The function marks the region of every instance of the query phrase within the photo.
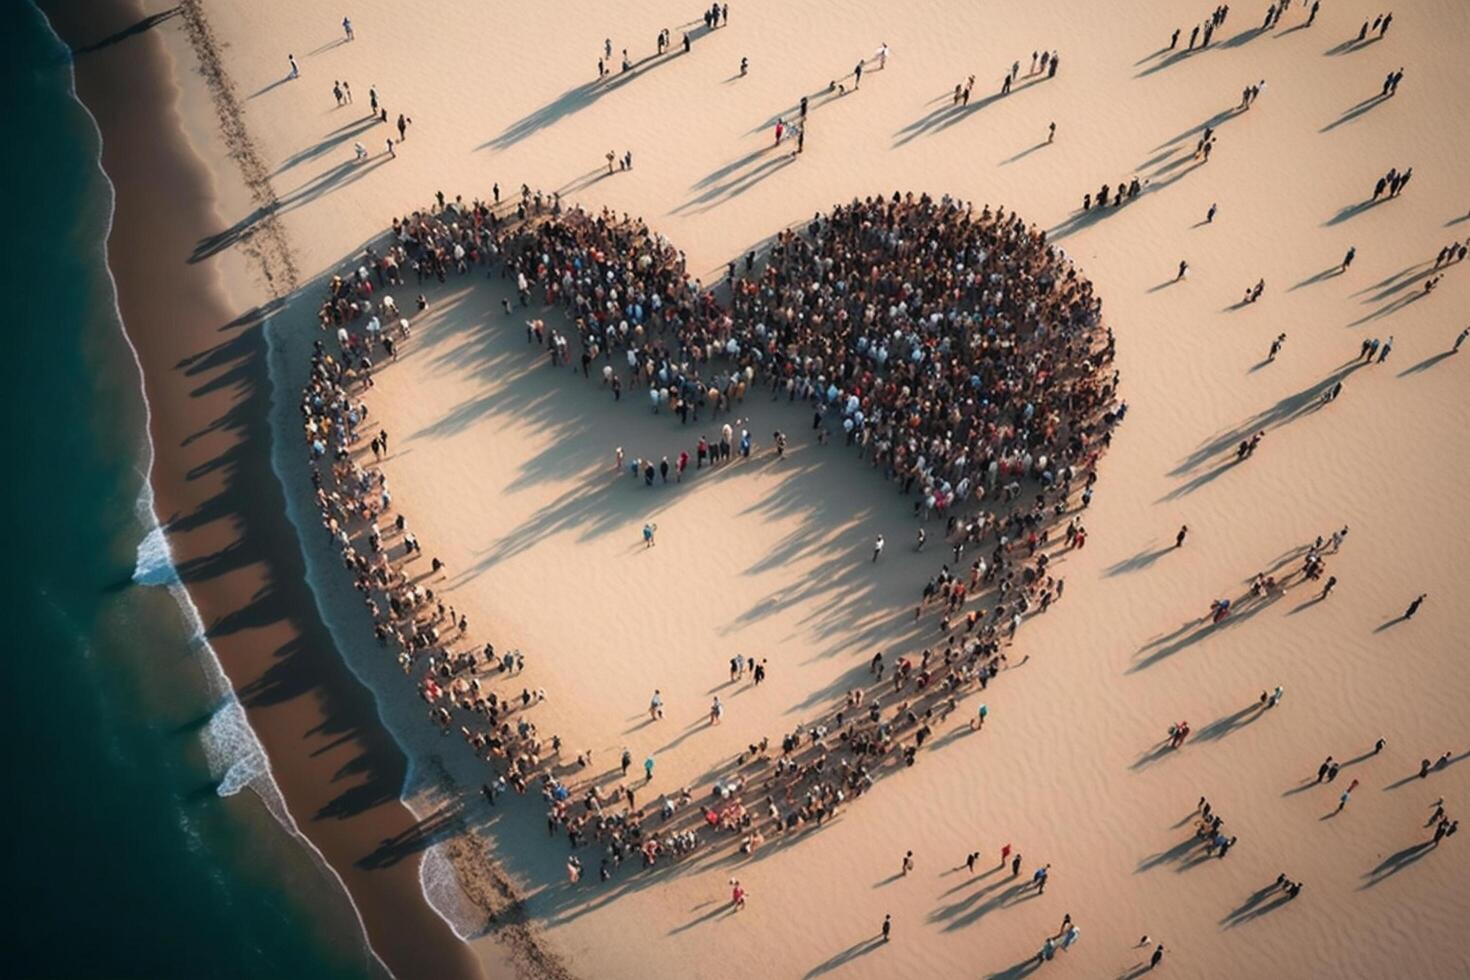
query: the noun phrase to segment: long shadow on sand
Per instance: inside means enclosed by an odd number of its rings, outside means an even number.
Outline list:
[[[1269,432],[1321,409],[1323,395],[1337,383],[1345,380],[1366,362],[1356,358],[1339,366],[1319,381],[1282,398],[1272,405],[1241,422],[1217,433],[1206,440],[1168,474],[1174,477],[1189,478],[1164,496],[1161,501],[1175,500],[1199,489],[1245,461],[1236,454],[1237,445],[1258,431]]]
[[[652,54],[639,59],[627,71],[617,71],[600,79],[592,80],[567,90],[555,99],[541,106],[512,123],[497,136],[479,145],[476,149],[504,150],[586,109],[650,73],[657,68],[676,61],[684,52],[677,38],[671,48],[662,55]],[[691,43],[709,31],[703,26],[697,26],[689,31]]]

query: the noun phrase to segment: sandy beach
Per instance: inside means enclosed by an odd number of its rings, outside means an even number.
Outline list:
[[[1171,975],[1449,976],[1468,967],[1456,930],[1470,909],[1464,839],[1433,840],[1437,799],[1454,820],[1469,797],[1464,520],[1454,496],[1470,436],[1464,358],[1450,351],[1467,322],[1468,264],[1435,256],[1470,235],[1465,49],[1470,11],[1448,1],[1397,11],[1388,31],[1355,39],[1380,11],[1360,3],[1293,4],[1267,29],[1264,8],[1234,6],[1206,49],[1185,50],[1191,28],[1211,12],[1158,1],[971,11],[940,3],[733,7],[717,29],[674,3],[502,11],[431,3],[411,16],[380,0],[339,10],[202,1],[173,16],[159,3],[58,27],[75,48],[134,23],[139,31],[76,61],[80,93],[101,123],[119,203],[113,262],[154,405],[159,505],[183,573],[302,830],[343,877],[374,946],[397,976],[647,974],[1137,976],[1161,942]],[[568,884],[566,836],[548,834],[538,792],[481,800],[491,767],[431,723],[419,686],[380,645],[315,511],[297,400],[309,368],[328,277],[352,272],[397,219],[446,199],[516,201],[523,183],[586,209],[638,216],[685,254],[688,273],[708,287],[778,232],[861,196],[924,191],[1012,211],[1075,261],[1100,296],[1128,413],[1098,466],[1082,549],[1049,542],[1066,594],[1022,623],[992,689],[969,695],[917,755],[825,822],[741,855],[728,834],[686,858],[597,880],[597,848],[583,849],[584,880]],[[881,650],[890,661],[944,645],[934,612],[913,618],[924,582],[952,560],[941,519],[927,521],[850,447],[816,442],[809,407],[754,384],[727,417],[683,424],[632,388],[616,403],[606,387],[527,342],[526,319],[577,335],[556,308],[516,308],[514,281],[478,265],[464,275],[388,288],[413,326],[397,358],[376,358],[367,427],[392,433],[382,467],[398,514],[425,548],[411,570],[471,624],[453,649],[521,650],[524,670],[482,679],[505,698],[547,692],[525,715],[563,747],[546,765],[580,796],[627,784],[645,809],[685,785],[701,803],[751,744],[827,718]],[[648,487],[613,460],[674,457],[737,418],[756,440],[751,457]],[[1318,537],[1327,575],[1251,601],[1253,576],[1295,574]],[[1191,826],[1203,796],[1235,841],[1224,860],[1205,854]],[[1083,196],[1139,179],[1127,204],[1083,207]],[[801,154],[772,135],[810,102]],[[1068,950],[1035,962],[1066,916],[1081,930]],[[735,656],[768,661],[764,683],[729,680]],[[221,75],[199,74],[199,24],[208,24]],[[1400,194],[1373,194],[1379,176],[1413,167]],[[1061,59],[1054,76],[1028,68],[1043,48]],[[997,865],[1006,844],[1025,858],[1018,877]],[[1391,355],[1362,359],[1363,342],[1391,338]],[[219,77],[237,94],[221,129]],[[730,909],[731,878],[750,891],[744,911]],[[1237,612],[1211,625],[1211,602],[1224,598]],[[1281,874],[1303,884],[1297,898],[1273,888]],[[1170,749],[1167,728],[1184,720],[1191,734]],[[1260,431],[1259,448],[1238,462],[1236,446]],[[968,727],[979,701],[990,709],[983,732]],[[1024,886],[1049,863],[1045,893]],[[368,117],[374,89],[390,122]],[[1328,755],[1342,774],[1316,783]]]
[[[210,110],[208,91],[179,92],[175,59],[194,56],[184,32],[132,29],[139,25],[179,27],[181,18],[119,2],[111,7],[56,5],[47,11],[56,29],[75,48],[78,92],[103,131],[103,165],[117,192],[110,256],[123,316],[142,364],[156,454],[153,475],[157,512],[169,536],[180,577],[201,613],[208,640],[220,657],[271,760],[272,770],[299,827],[343,879],[370,930],[379,956],[397,973],[411,960],[451,976],[475,974],[453,935],[421,899],[415,865],[359,861],[416,822],[396,797],[406,771],[403,753],[377,722],[372,700],[340,661],[301,579],[299,546],[285,516],[278,482],[271,470],[266,415],[270,399],[262,321],[270,296],[230,290],[227,280],[253,283],[255,255],[229,252],[211,261],[186,262],[219,224],[218,202],[249,200],[235,178],[228,155],[212,162],[230,181],[213,181],[178,115],[195,97],[195,110]],[[421,938],[438,936],[429,950],[418,949]],[[262,307],[235,300],[259,296]]]

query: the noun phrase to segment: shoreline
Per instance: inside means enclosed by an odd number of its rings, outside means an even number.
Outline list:
[[[198,385],[177,414],[207,428],[165,448],[180,457],[259,418],[250,452],[193,459],[179,485],[207,501],[210,527],[232,516],[199,486],[220,479],[280,533],[233,521],[287,569],[257,594],[236,577],[257,564],[246,549],[199,545],[178,560],[192,592],[231,588],[278,605],[288,582],[320,643],[259,640],[281,663],[227,663],[262,735],[303,780],[291,806],[330,837],[379,806],[418,817],[339,854],[367,885],[441,913],[437,936],[471,949],[485,974],[505,969],[506,931],[455,928],[458,897],[431,887],[438,875],[494,907],[497,881],[464,869],[487,866],[516,887],[532,927],[569,966],[621,975],[743,956],[751,973],[947,974],[984,957],[1008,966],[1068,909],[1091,937],[1061,974],[1131,971],[1129,942],[1145,929],[1169,942],[1174,970],[1277,968],[1295,976],[1328,962],[1358,974],[1446,960],[1465,852],[1451,845],[1403,876],[1400,847],[1418,833],[1412,763],[1459,744],[1452,698],[1466,676],[1451,647],[1464,618],[1439,604],[1465,568],[1461,541],[1409,548],[1426,527],[1457,527],[1443,465],[1466,445],[1448,324],[1466,274],[1452,272],[1436,298],[1414,302],[1434,252],[1464,217],[1445,180],[1454,139],[1421,140],[1422,110],[1446,107],[1457,71],[1410,14],[1372,54],[1416,50],[1405,93],[1348,127],[1334,122],[1368,59],[1324,47],[1358,26],[1333,16],[1265,38],[1241,24],[1206,57],[1148,54],[1161,5],[986,19],[983,46],[1006,55],[1045,34],[1068,58],[1061,80],[952,110],[943,71],[976,71],[967,37],[980,18],[918,10],[898,28],[874,11],[831,20],[793,8],[737,21],[658,71],[585,84],[581,53],[601,50],[605,24],[550,24],[539,10],[500,24],[489,9],[454,8],[452,33],[396,18],[378,1],[350,11],[360,36],[347,46],[330,18],[271,1],[246,9],[195,1],[208,10],[256,150],[281,193],[223,179],[208,220],[182,248],[242,296],[279,294],[242,267],[284,227],[294,290],[217,333],[200,325],[201,354],[144,375]],[[362,606],[313,516],[296,400],[322,282],[432,190],[558,183],[584,205],[644,216],[710,277],[778,225],[857,193],[896,185],[1003,203],[1040,222],[1097,284],[1123,334],[1118,358],[1136,406],[1089,512],[1095,544],[1068,559],[1068,604],[1042,622],[984,740],[945,742],[946,767],[922,766],[816,839],[748,865],[754,903],[735,924],[702,912],[723,893],[724,870],[699,867],[644,889],[569,889],[531,801],[488,810],[474,793],[484,767],[437,730],[364,626]],[[439,292],[405,359],[367,398],[396,441],[385,471],[417,537],[452,570],[441,591],[498,647],[524,646],[553,696],[536,723],[604,762],[664,739],[641,727],[639,672],[679,706],[697,705],[727,652],[785,654],[759,696],[741,695],[719,737],[690,728],[660,748],[660,780],[709,764],[724,735],[775,731],[903,630],[889,606],[806,584],[876,530],[890,533],[890,551],[861,586],[943,556],[905,554],[892,499],[802,455],[810,484],[782,484],[756,470],[663,500],[598,478],[611,446],[642,455],[666,438],[636,409],[609,424],[595,399],[551,389],[516,337],[457,289]],[[761,34],[857,49],[882,35],[901,56],[851,97],[821,108],[800,163],[778,161],[756,123],[812,85],[814,72],[764,47],[751,76],[724,77],[758,22]],[[1234,594],[1243,576],[1308,549],[1313,536],[1351,524],[1352,545],[1331,559],[1339,594],[1255,610],[1213,630],[1193,629],[1205,597]],[[1058,861],[1046,902],[1010,903],[986,885],[959,896],[942,861],[1013,838],[1031,862]],[[349,74],[418,118],[408,144],[352,167],[353,109],[333,108],[326,80]],[[182,30],[159,29],[180,77],[180,129],[210,170],[237,173]],[[305,649],[337,661],[332,682],[361,695],[360,727],[323,729],[273,700],[304,695]],[[1366,783],[1404,773],[1335,819],[1300,777],[1324,752],[1355,753],[1381,735],[1388,749],[1353,759]],[[1228,862],[1184,861],[1177,815],[1206,791],[1242,837]],[[1410,194],[1366,212],[1359,163],[1393,143],[1421,175]],[[444,88],[413,54],[427,45],[452,64],[476,57],[473,39],[504,28],[495,78]],[[1347,398],[1328,407],[1317,399],[1365,332],[1400,335],[1393,366],[1353,373]],[[1082,191],[1136,169],[1145,176],[1142,200],[1115,211],[1077,210]],[[1306,900],[1265,918],[1240,901],[1282,870],[1309,884]],[[277,625],[221,605],[203,617],[220,640]],[[1233,429],[1271,432],[1258,462],[1238,467],[1226,460]],[[603,175],[586,148],[622,147],[625,131],[639,170]],[[1265,179],[1263,148],[1299,159],[1313,181]],[[1239,81],[1269,77],[1272,93],[1251,113],[1228,109]],[[306,769],[373,726],[387,748]],[[1226,136],[1209,167],[1188,162],[1194,135],[1214,122]],[[1157,747],[1162,725],[1186,716],[1200,727],[1184,753]],[[396,920],[385,927],[415,961],[442,945]],[[1395,619],[1409,583],[1438,595],[1411,627]],[[892,908],[902,941],[870,953],[861,937]],[[646,515],[659,515],[661,548],[641,560],[631,538]],[[841,896],[813,917],[791,883],[806,881]],[[1352,241],[1364,248],[1350,278],[1321,272]],[[203,536],[202,506],[170,521],[174,535]],[[687,122],[649,144],[645,111]],[[1253,710],[1255,690],[1288,690],[1286,710]],[[908,846],[919,856],[918,876],[882,877]],[[1272,286],[1261,306],[1233,302],[1265,272]],[[688,576],[711,553],[742,575]],[[1290,324],[1286,355],[1258,362],[1271,336]],[[281,81],[286,38],[308,82]],[[202,407],[232,393],[250,412],[224,416]],[[1450,800],[1465,786],[1463,768],[1432,782]],[[1058,142],[1031,143],[1051,116],[1060,120]],[[1183,521],[1194,530],[1183,551],[1167,548]],[[1191,264],[1188,282],[1168,280],[1180,256]]]
[[[575,975],[544,941],[528,915],[526,892],[495,852],[495,843],[471,829],[474,819],[463,801],[479,802],[478,794],[464,789],[436,748],[436,739],[422,718],[422,702],[404,690],[402,673],[361,628],[361,598],[342,574],[340,558],[321,540],[319,522],[309,491],[309,470],[299,443],[299,402],[286,396],[272,403],[272,465],[285,495],[285,515],[295,526],[312,596],[346,666],[373,698],[384,726],[409,759],[402,800],[420,821],[421,837],[383,842],[382,857],[401,847],[421,849],[420,883],[427,902],[483,964],[509,964],[514,976],[534,980],[568,980]],[[266,325],[269,369],[276,391],[299,392],[307,341],[315,337],[276,323],[302,323],[332,271],[302,285],[292,302],[274,314]],[[447,909],[431,896],[430,857],[448,879],[434,883],[448,890],[437,892]],[[351,272],[350,263],[337,272]]]
[[[84,12],[62,3],[45,5],[46,18],[72,50],[77,99],[94,118],[101,138],[100,165],[114,189],[114,215],[107,241],[109,271],[117,285],[117,304],[143,376],[154,455],[150,486],[179,577],[267,759],[296,829],[339,878],[364,925],[372,952],[397,976],[479,977],[478,963],[423,897],[417,883],[419,858],[368,868],[361,860],[383,841],[412,830],[416,820],[399,798],[408,763],[403,751],[379,724],[371,696],[344,667],[301,579],[299,558],[269,462],[269,393],[261,306],[241,316],[224,295],[226,274],[199,246],[218,242],[217,190],[178,118],[181,74],[152,28],[172,19],[171,13],[149,16],[126,2]],[[295,282],[280,230],[268,219],[265,233],[285,276],[261,269],[276,291]],[[270,206],[258,182],[250,190],[262,209]],[[176,264],[156,259],[171,253],[189,259]]]

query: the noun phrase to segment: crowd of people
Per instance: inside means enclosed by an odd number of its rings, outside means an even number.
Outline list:
[[[598,878],[606,882],[635,851],[646,867],[723,839],[748,855],[778,835],[818,825],[886,773],[914,765],[926,741],[966,694],[987,689],[1006,663],[1004,648],[1022,623],[1061,596],[1065,582],[1052,576],[1053,551],[1081,545],[1096,463],[1127,407],[1117,402],[1112,340],[1091,285],[1041,233],[1006,211],[911,194],[855,200],[778,235],[760,262],[752,252],[714,289],[688,274],[683,254],[637,219],[562,207],[559,199],[523,189],[514,205],[456,199],[393,221],[390,241],[367,249],[354,269],[330,280],[301,409],[321,524],[356,584],[377,640],[414,679],[434,724],[463,738],[492,769],[481,791],[491,804],[506,790],[541,793],[551,834],[565,834],[573,852],[567,877],[581,881],[583,845],[600,850]],[[363,399],[382,358],[392,359],[412,337],[411,322],[385,290],[478,273],[513,285],[520,307],[561,307],[568,327],[548,326],[541,315],[527,321],[527,341],[545,348],[551,364],[582,368],[562,375],[604,385],[616,401],[625,389],[646,388],[651,406],[685,422],[729,412],[756,387],[810,406],[817,442],[838,441],[912,498],[917,520],[942,520],[954,560],[925,584],[915,619],[930,614],[920,653],[873,661],[870,681],[777,739],[751,744],[709,788],[680,787],[640,806],[637,791],[654,780],[654,758],[645,759],[641,785],[626,780],[632,753],[623,752],[623,782],[612,789],[571,782],[591,757],[566,767],[560,737],[540,732],[532,711],[547,695],[521,681],[526,656],[471,637],[469,622],[432,588],[446,566],[436,557],[423,568],[423,549],[394,505],[379,462],[390,442]],[[727,421],[718,451],[701,438],[702,457],[730,459],[733,430]],[[1070,515],[1065,542],[1052,540],[1052,529]],[[742,429],[740,454],[750,453],[749,430]],[[967,548],[981,557],[961,566]]]

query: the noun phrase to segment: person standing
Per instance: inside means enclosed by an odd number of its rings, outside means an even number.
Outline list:
[[[342,23],[346,41],[350,42],[356,39],[352,24],[349,17],[344,16]]]
[[[912,850],[908,850],[905,855],[901,863],[901,876],[906,876],[915,868],[915,863]]]
[[[1150,958],[1149,970],[1152,970],[1160,965],[1164,957],[1165,949],[1164,945],[1161,943],[1157,945]]]
[[[879,558],[885,545],[884,537],[880,533],[875,540],[872,557],[872,562],[876,562]]]
[[[1177,548],[1182,547],[1182,545],[1186,539],[1189,529],[1188,524],[1182,525],[1176,535],[1176,540],[1175,547]]]
[[[288,54],[289,72],[288,79],[294,79],[298,78],[300,74],[298,65],[293,54]]]
[[[1419,609],[1423,602],[1427,597],[1427,593],[1418,595],[1410,604],[1401,618],[1407,620],[1412,619]]]
[[[881,933],[882,941],[886,943],[890,940],[892,927],[891,920],[891,914],[885,914],[881,929]]]

